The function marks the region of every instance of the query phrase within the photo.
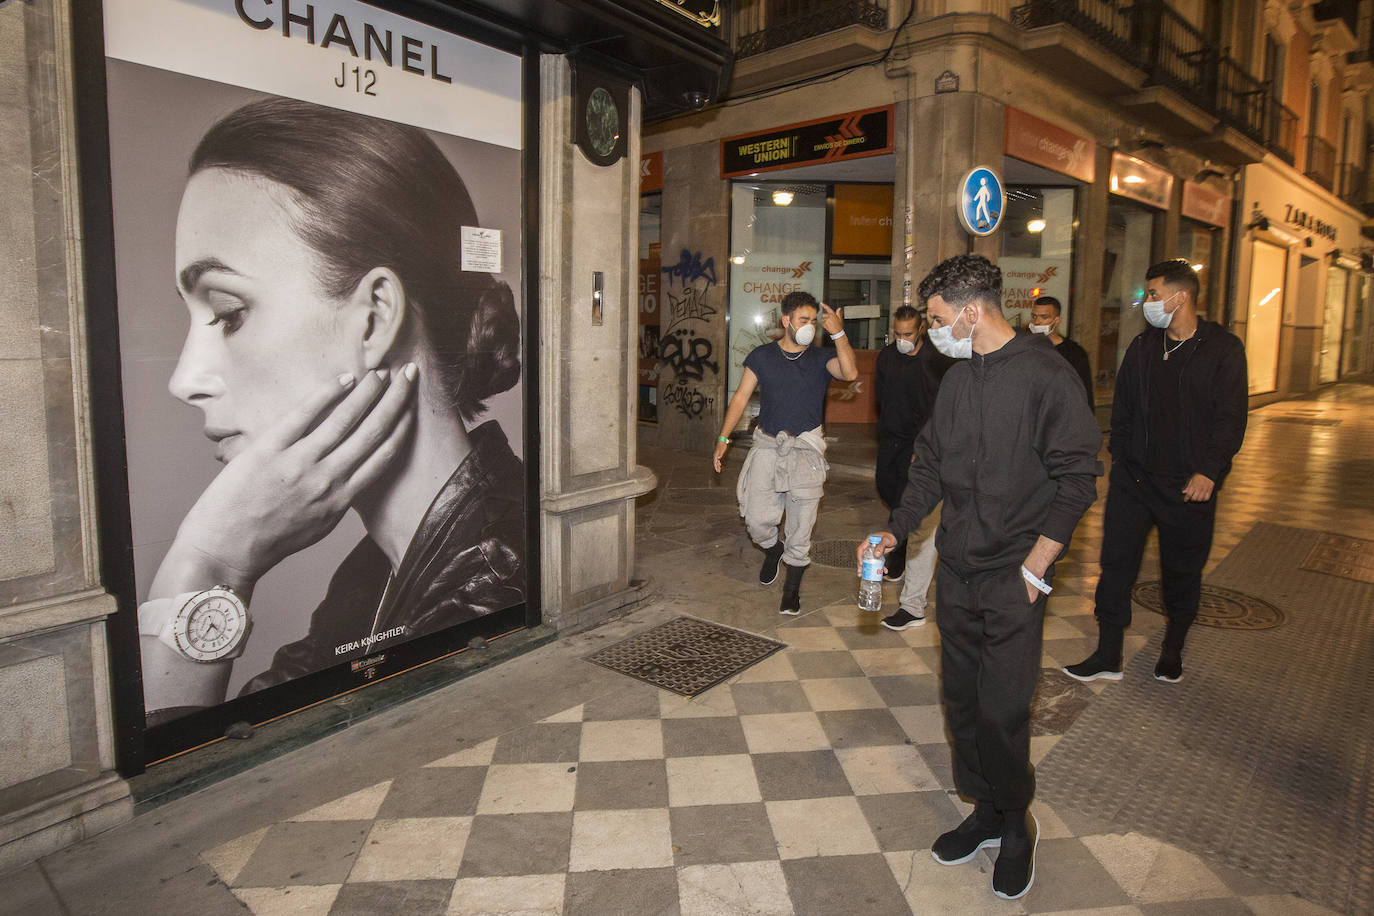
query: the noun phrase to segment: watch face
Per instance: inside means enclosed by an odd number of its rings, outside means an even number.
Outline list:
[[[608,156],[614,149],[620,137],[620,118],[618,109],[612,95],[605,88],[599,87],[592,91],[588,99],[586,109],[586,119],[589,139],[596,153],[603,157]]]
[[[241,600],[229,590],[216,588],[200,593],[181,608],[174,622],[173,632],[177,648],[188,657],[197,661],[215,661],[230,655],[241,645],[247,634],[248,622],[246,610]]]

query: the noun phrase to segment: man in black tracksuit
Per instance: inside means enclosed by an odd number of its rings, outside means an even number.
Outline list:
[[[961,359],[944,376],[933,415],[917,439],[908,485],[891,519],[892,531],[880,533],[883,549],[890,549],[943,500],[936,545],[940,556],[937,619],[942,644],[941,677],[946,720],[953,742],[955,781],[962,794],[976,801],[973,814],[934,842],[931,854],[944,865],[968,861],[984,846],[1001,846],[993,874],[993,891],[1004,898],[1021,897],[1033,883],[1038,825],[1027,809],[1034,793],[1034,773],[1029,761],[1029,709],[1040,671],[1043,616],[1055,559],[1064,551],[1080,518],[1094,500],[1101,435],[1073,370],[1043,337],[1015,331],[1001,314],[1001,272],[984,257],[966,254],[941,262],[918,288],[930,322],[929,340],[944,354]]]
[[[1242,341],[1215,322],[1200,319],[1195,311],[1199,283],[1187,260],[1177,259],[1154,265],[1146,274],[1147,297],[1141,303],[1150,326],[1131,342],[1117,376],[1109,448],[1113,460],[1104,519],[1096,613],[1099,630],[1098,647],[1086,660],[1063,670],[1080,681],[1123,678],[1122,635],[1131,620],[1131,588],[1135,582],[1150,528],[1158,527],[1163,600],[1167,614],[1166,630],[1154,677],[1172,683],[1182,679],[1182,652],[1186,635],[1198,611],[1203,570],[1210,551],[1216,512],[1216,495],[1244,438],[1248,405],[1248,371]]]
[[[875,472],[876,486],[881,499],[891,508],[897,507],[906,486],[916,437],[932,413],[940,381],[953,362],[924,341],[924,326],[916,309],[904,304],[894,311],[892,319],[893,342],[880,351],[875,362],[874,391],[879,410],[877,429],[879,442]],[[907,545],[904,541],[886,555],[887,578],[892,581],[900,580],[906,571]],[[916,573],[927,567],[926,586],[935,560],[926,560],[918,553]],[[924,591],[920,591],[922,599],[918,609],[924,609]]]

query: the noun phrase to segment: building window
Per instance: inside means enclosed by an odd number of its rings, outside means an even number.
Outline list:
[[[1008,186],[1006,212],[1001,232],[1002,247],[999,265],[1003,273],[1003,313],[1015,328],[1029,324],[1031,304],[1040,295],[1051,295],[1060,301],[1062,309],[1059,333],[1068,336],[1071,310],[1073,306],[1071,282],[1075,215],[1075,189],[1060,187]]]
[[[1096,377],[1099,397],[1111,398],[1117,372],[1129,344],[1145,327],[1142,310],[1131,304],[1144,296],[1145,273],[1155,261],[1152,248],[1159,213],[1151,208],[1113,196],[1108,208],[1103,271],[1103,290],[1097,372]]]

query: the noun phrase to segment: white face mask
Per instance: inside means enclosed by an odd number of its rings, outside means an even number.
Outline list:
[[[898,352],[904,355],[909,355],[915,351],[916,346],[913,341],[902,338],[896,338],[895,343]]]
[[[810,346],[815,337],[816,330],[814,324],[809,324],[794,330],[793,335],[796,343],[802,346]]]
[[[938,328],[931,328],[928,333],[929,338],[938,351],[948,357],[958,359],[971,358],[973,352],[972,335],[972,327],[968,336],[964,338],[955,338],[952,324]]]
[[[1163,329],[1168,327],[1171,321],[1173,313],[1165,311],[1165,304],[1179,294],[1177,292],[1163,300],[1145,300],[1142,307],[1145,320],[1153,327]]]
[[[1052,330],[1052,325],[1046,324],[1044,325],[1032,324],[1028,326],[1030,331],[1035,334],[1042,335],[1049,335]]]

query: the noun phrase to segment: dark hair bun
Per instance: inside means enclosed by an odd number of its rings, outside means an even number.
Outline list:
[[[521,365],[520,340],[520,321],[511,288],[504,282],[496,281],[482,292],[471,315],[467,347],[463,362],[463,377],[458,389],[460,399],[459,410],[465,419],[471,419],[485,408],[485,399],[510,389],[519,381]]]

